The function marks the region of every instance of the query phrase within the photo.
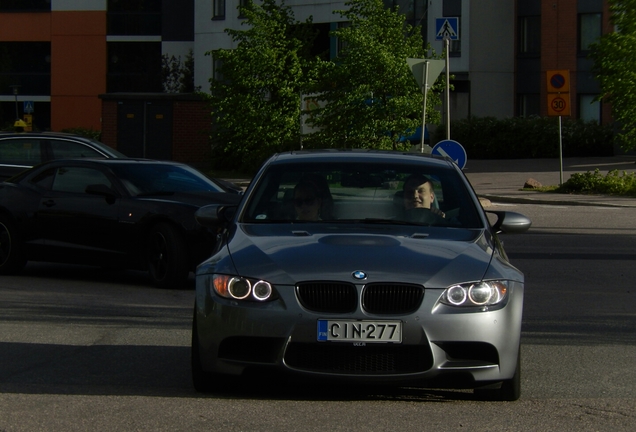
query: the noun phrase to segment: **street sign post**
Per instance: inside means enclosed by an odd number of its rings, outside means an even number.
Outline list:
[[[553,70],[547,71],[546,82],[547,80],[548,108],[548,116],[571,116],[570,95],[570,75],[569,70]]]
[[[429,87],[429,82],[435,82],[435,81],[445,66],[444,60],[419,59],[411,58],[407,58],[407,63],[416,81],[420,87],[423,95],[423,105],[422,128],[423,132],[426,128],[426,108],[427,94]],[[421,152],[424,153],[424,134],[421,134]]]
[[[432,154],[435,155],[439,155],[451,158],[458,166],[461,170],[465,167],[467,160],[467,155],[465,150],[462,145],[458,142],[453,140],[444,140],[439,142],[433,147]]]
[[[450,41],[453,40],[457,41],[460,39],[459,34],[459,17],[445,17],[441,18],[436,18],[436,40],[444,40],[444,45],[446,68],[446,88],[445,92],[446,106],[446,136],[447,140],[450,140],[450,126],[451,122],[450,115],[450,89],[449,85],[450,77]]]
[[[561,116],[571,116],[570,97],[570,70],[551,70],[546,72],[548,112],[549,116],[559,116],[559,149],[560,171],[560,184],[563,184],[562,140],[562,123]]]
[[[23,109],[24,113],[31,114],[34,112],[34,102],[32,101],[24,101],[23,104]]]

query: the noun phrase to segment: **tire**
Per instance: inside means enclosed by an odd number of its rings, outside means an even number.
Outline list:
[[[521,361],[520,350],[517,357],[517,363],[515,373],[511,379],[502,381],[500,389],[475,389],[474,393],[480,400],[497,401],[515,401],[520,398],[521,390],[521,382],[520,378],[521,368]]]
[[[195,311],[192,328],[191,357],[191,369],[193,386],[197,392],[201,393],[222,392],[227,391],[230,387],[230,378],[225,375],[208,372],[203,369],[200,358],[200,348],[196,320],[196,311]]]
[[[14,223],[6,216],[0,214],[0,273],[5,275],[14,274],[23,269],[27,262],[24,251],[24,245],[20,235]]]
[[[187,252],[182,235],[173,227],[166,223],[160,223],[151,228],[148,235],[147,249],[147,258],[149,274],[153,283],[160,288],[183,288],[186,284],[189,272]]]

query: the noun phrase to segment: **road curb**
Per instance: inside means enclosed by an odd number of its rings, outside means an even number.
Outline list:
[[[608,197],[599,196],[587,197],[582,195],[580,199],[575,198],[555,197],[550,199],[525,197],[516,197],[487,194],[478,195],[483,207],[494,205],[495,202],[505,203],[531,204],[538,205],[553,205],[576,206],[612,207],[627,208],[632,208],[636,207],[636,202],[626,201],[627,202],[613,201],[604,201]]]

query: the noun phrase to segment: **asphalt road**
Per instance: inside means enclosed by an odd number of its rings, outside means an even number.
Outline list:
[[[533,218],[533,227],[528,234],[502,237],[511,260],[526,273],[526,293],[522,339],[522,398],[514,403],[476,402],[468,392],[407,388],[403,389],[327,387],[294,382],[261,381],[256,387],[240,388],[226,395],[199,395],[192,389],[189,372],[189,349],[193,291],[157,290],[148,284],[144,273],[108,271],[94,268],[29,263],[23,275],[0,278],[0,431],[175,431],[179,430],[268,431],[393,431],[397,430],[474,431],[631,431],[636,421],[636,292],[632,283],[636,278],[636,226],[636,209],[500,204],[494,206],[524,213]]]

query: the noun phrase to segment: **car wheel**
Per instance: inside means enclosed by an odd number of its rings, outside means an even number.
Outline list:
[[[0,216],[0,274],[13,274],[19,271],[25,266],[27,261],[24,253],[23,244],[18,231],[13,222],[7,216]]]
[[[521,382],[520,378],[521,366],[521,356],[519,351],[517,358],[517,363],[515,373],[511,379],[502,381],[500,389],[475,389],[474,393],[480,400],[499,401],[515,401],[520,398],[521,390]]]
[[[180,233],[173,227],[166,223],[159,223],[150,230],[148,238],[147,253],[147,257],[150,276],[154,284],[161,288],[180,288],[185,285],[189,272],[187,254],[185,243]]]
[[[229,377],[221,374],[217,374],[205,371],[204,370],[201,364],[200,355],[200,348],[196,320],[196,310],[195,313],[195,317],[193,320],[191,350],[191,368],[193,385],[196,391],[202,393],[207,393],[216,391],[219,392],[227,390],[229,383]]]

